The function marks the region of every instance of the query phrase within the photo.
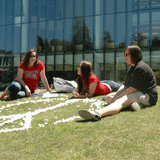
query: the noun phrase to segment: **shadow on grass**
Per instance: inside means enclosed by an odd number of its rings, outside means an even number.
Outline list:
[[[99,95],[94,95],[93,97],[89,97],[79,98],[82,99],[86,99],[86,98],[90,99],[101,96]],[[73,97],[73,96],[68,99],[78,99],[78,97]]]
[[[77,120],[74,122],[82,123],[86,123],[91,121],[92,120],[80,119],[82,120]]]
[[[101,120],[101,119],[97,121],[90,120],[84,119],[79,119],[81,120],[77,120],[74,122],[82,123],[93,122],[97,122]],[[123,109],[119,112],[136,112],[133,110],[129,107]],[[104,117],[104,118],[112,116],[113,115],[111,115]],[[107,104],[103,106],[105,106],[105,107],[109,105]]]
[[[77,120],[74,122],[81,123],[93,122],[97,122],[101,120],[95,121],[91,120],[81,119],[82,120]]]

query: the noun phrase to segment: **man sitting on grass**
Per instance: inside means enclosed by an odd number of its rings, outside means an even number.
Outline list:
[[[81,117],[85,119],[89,119],[94,121],[97,120],[101,119],[101,117],[102,117],[115,114],[119,112],[123,109],[131,106],[132,109],[135,110],[141,109],[143,107],[152,106],[156,105],[158,99],[158,95],[155,76],[152,70],[147,64],[142,61],[142,53],[141,49],[137,46],[128,46],[124,51],[124,55],[127,64],[131,65],[131,66],[124,81],[122,86],[121,86],[117,92],[111,93],[110,94],[106,96],[106,100],[109,105],[104,108],[95,111],[81,110],[78,112]]]

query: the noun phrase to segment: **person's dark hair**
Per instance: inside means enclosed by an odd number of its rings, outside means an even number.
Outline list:
[[[126,50],[128,51],[131,56],[132,62],[132,63],[136,63],[142,60],[142,52],[140,48],[141,47],[139,47],[135,45],[131,45],[133,46],[128,46],[126,49],[125,47],[124,54]]]
[[[25,55],[22,62],[23,62],[23,65],[26,66],[29,64],[29,59],[31,58],[31,54],[34,52],[36,52],[36,60],[34,64],[35,68],[36,66],[37,68],[38,60],[39,62],[37,52],[35,50],[31,49],[32,50],[28,50]]]
[[[88,80],[90,75],[93,74],[93,70],[92,63],[87,61],[82,61],[80,65],[81,71],[81,75],[79,75],[76,81],[77,81],[79,89],[79,93],[81,93],[83,86],[83,80],[84,82],[86,85],[87,87],[88,85]]]

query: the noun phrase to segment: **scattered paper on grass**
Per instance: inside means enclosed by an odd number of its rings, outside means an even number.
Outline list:
[[[10,129],[8,128],[2,129],[1,128],[0,133],[4,132],[8,132],[24,130],[29,130],[27,129],[32,128],[31,125],[32,119],[33,121],[33,116],[35,116],[39,114],[40,113],[45,112],[51,110],[55,110],[57,108],[70,105],[71,104],[81,101],[85,104],[90,102],[91,103],[90,107],[93,108],[93,105],[96,105],[98,109],[99,107],[100,109],[100,105],[104,102],[98,100],[92,99],[70,99],[63,102],[62,102],[54,106],[50,106],[42,109],[40,108],[34,111],[33,112],[29,111],[27,113],[21,114],[14,114],[6,116],[0,116],[0,125],[1,127],[8,123],[16,123],[17,120],[23,120],[23,122],[20,122],[21,127],[19,128],[14,128]],[[78,116],[74,116],[66,119],[59,120],[54,122],[54,124],[68,122],[72,121],[77,118],[81,118]],[[46,101],[44,102],[49,102],[53,99],[39,99],[35,100],[31,100],[26,103],[36,103],[41,102],[39,103]],[[13,106],[23,104],[26,102],[17,102],[19,103],[7,105],[0,108],[1,110],[7,107],[7,108]],[[44,124],[39,124],[39,127],[44,127],[47,123],[48,125],[48,120],[45,119],[45,120]],[[30,108],[28,109],[30,110]],[[55,118],[57,118],[56,116]]]
[[[39,127],[44,127],[47,123],[48,125],[48,119],[45,119],[45,120],[44,124],[38,124]]]
[[[53,93],[47,92],[43,94],[42,97],[43,98],[49,98],[58,97],[58,94],[57,93]]]
[[[47,102],[51,102],[54,100],[52,99],[44,99],[40,98],[42,99],[28,100],[20,102],[18,101],[17,103],[9,104],[5,105],[7,106],[3,105],[0,109],[0,111],[6,108],[9,108],[15,106],[19,106],[23,104],[32,103],[37,104],[35,103]],[[59,100],[67,100],[63,98],[61,99]],[[15,108],[14,109],[15,111]],[[20,110],[21,110],[21,109],[20,108]]]
[[[77,118],[82,118],[79,116],[72,116],[74,117],[70,117],[66,119],[59,120],[55,122],[53,123],[55,124],[60,123],[64,122],[62,123],[66,122],[70,122]]]

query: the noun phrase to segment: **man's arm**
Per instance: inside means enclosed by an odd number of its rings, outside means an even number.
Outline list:
[[[128,94],[136,92],[138,90],[136,88],[132,87],[127,88],[126,86],[122,85],[115,95],[113,99],[112,98],[112,103],[116,100],[124,96],[124,95],[128,95]],[[122,88],[121,89],[121,87],[122,87]]]

